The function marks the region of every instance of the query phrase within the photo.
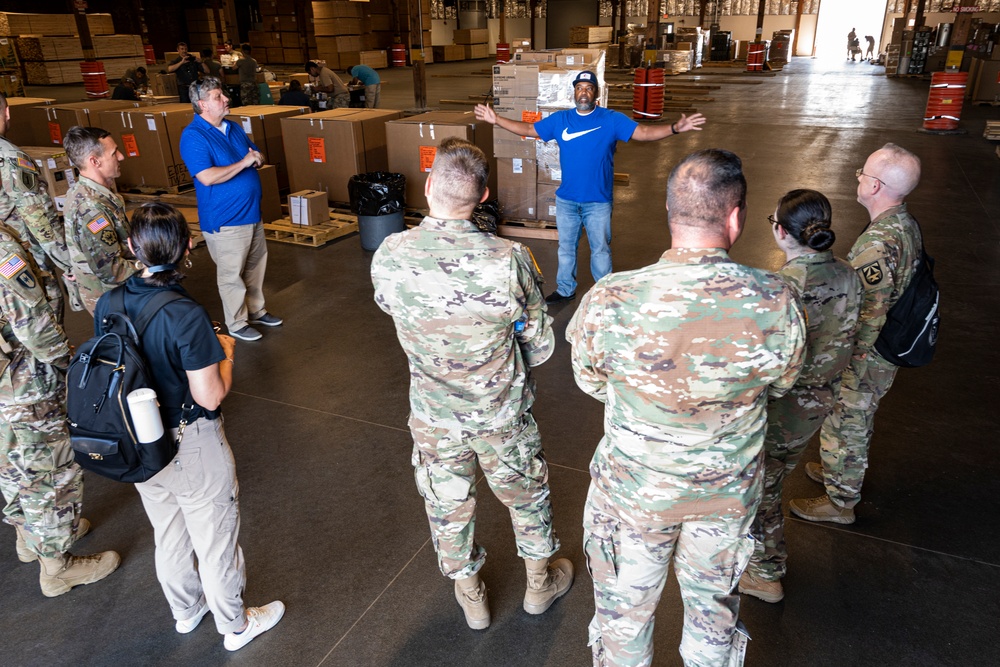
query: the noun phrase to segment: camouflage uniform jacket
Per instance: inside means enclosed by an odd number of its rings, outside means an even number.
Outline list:
[[[371,267],[377,305],[394,318],[398,338],[408,358],[411,377],[410,402],[413,415],[436,427],[482,433],[505,431],[534,403],[534,385],[527,368],[545,362],[554,350],[554,335],[529,250],[520,244],[482,232],[468,220],[443,220],[426,217],[417,228],[389,236],[375,253]]]
[[[735,263],[722,248],[668,250],[655,265],[603,277],[582,301],[567,330],[576,382],[582,390],[605,403],[605,434],[591,464],[592,482],[634,516],[652,512],[682,521],[691,516],[739,517],[747,514],[748,498],[760,492],[759,460],[764,438],[768,389],[778,396],[793,387],[804,358],[805,323],[797,297],[776,275]]]
[[[65,207],[66,237],[73,269],[80,291],[81,298],[88,311],[92,312],[101,295],[129,278],[136,270],[131,263],[134,258],[127,248],[126,240],[129,234],[129,225],[124,208],[124,203],[120,196],[87,177],[81,176],[75,185],[69,190]]]
[[[30,157],[4,138],[0,136],[0,220],[10,228],[30,250],[39,269],[54,276],[54,266],[66,273],[71,273],[68,250],[65,241],[64,226],[35,164]]]
[[[898,300],[909,284],[914,271],[921,260],[922,239],[920,230],[915,219],[907,212],[905,203],[880,213],[866,228],[854,244],[847,258],[859,275],[865,290],[855,348],[855,365],[862,362],[868,352],[875,354],[874,345],[886,320],[887,313]],[[863,369],[855,368],[859,378],[864,375]]]
[[[64,330],[56,321],[41,284],[38,270],[31,255],[8,230],[0,224],[0,313],[3,319],[2,333],[3,347],[11,349],[0,354],[0,364],[4,371],[3,375],[10,378],[15,402],[28,405],[61,392],[62,374],[60,370],[68,367],[70,356],[68,341]]]
[[[834,257],[831,251],[804,254],[787,262],[779,272],[779,276],[797,292],[807,316],[807,345],[804,366],[795,386],[836,389],[842,372],[849,362],[853,349],[863,291],[860,279],[850,264]]]

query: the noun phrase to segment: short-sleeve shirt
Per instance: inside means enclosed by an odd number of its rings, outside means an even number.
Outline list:
[[[357,78],[366,86],[380,84],[380,77],[372,68],[366,65],[354,65],[350,71],[351,75]]]
[[[240,83],[254,83],[256,79],[257,61],[249,57],[239,58],[235,66],[239,75]]]
[[[321,67],[318,75],[314,77],[310,75],[309,79],[310,83],[317,84],[322,87],[326,87],[333,86],[332,95],[350,94],[348,88],[335,72],[326,67]]]
[[[597,107],[585,116],[575,109],[563,110],[534,123],[534,128],[543,141],[557,140],[560,151],[560,164],[562,171],[562,183],[556,192],[558,197],[575,202],[611,202],[613,197],[614,157],[618,141],[629,141],[639,124],[622,113]]]
[[[222,227],[255,224],[261,221],[260,204],[262,190],[259,176],[254,168],[248,167],[227,181],[208,186],[194,178],[198,206],[199,224],[202,230],[208,233],[217,233]],[[194,176],[209,168],[227,166],[242,160],[250,149],[260,150],[247,136],[240,125],[224,119],[225,133],[212,125],[196,114],[192,121],[183,131],[180,143],[181,154],[190,174]]]
[[[182,416],[182,408],[189,389],[186,371],[197,371],[220,362],[227,358],[213,329],[211,321],[205,309],[191,298],[181,285],[159,287],[149,285],[141,276],[134,276],[125,283],[125,304],[128,315],[134,321],[145,305],[154,295],[164,290],[176,291],[187,298],[168,303],[150,321],[141,338],[142,353],[147,363],[152,387],[156,392],[166,428],[176,428]],[[95,334],[101,333],[102,321],[110,309],[110,297],[106,294],[98,301],[95,313]],[[189,423],[201,418],[215,419],[220,413],[220,409],[210,410],[196,404],[188,414]]]

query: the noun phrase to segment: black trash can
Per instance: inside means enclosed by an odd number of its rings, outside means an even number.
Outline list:
[[[375,251],[385,238],[391,234],[405,230],[404,211],[405,176],[399,173],[383,172],[371,172],[352,176],[348,185],[351,209],[357,216],[361,243],[363,250]]]

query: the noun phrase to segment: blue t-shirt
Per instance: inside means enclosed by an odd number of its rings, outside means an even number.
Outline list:
[[[204,233],[217,233],[222,227],[255,224],[261,221],[260,203],[262,192],[260,180],[257,170],[251,167],[243,170],[228,181],[209,186],[204,185],[194,177],[200,228]],[[229,166],[243,159],[251,149],[260,150],[247,136],[240,125],[225,119],[226,133],[213,126],[196,114],[191,123],[183,130],[180,145],[181,155],[192,177],[208,168]]]
[[[220,362],[227,357],[214,332],[207,312],[179,285],[160,287],[150,285],[138,274],[126,280],[124,300],[127,314],[134,320],[148,301],[159,292],[165,290],[175,291],[188,298],[170,302],[152,317],[141,339],[142,354],[147,363],[151,385],[156,392],[166,428],[177,428],[183,413],[182,409],[189,387],[186,371],[196,371]],[[102,321],[110,309],[110,293],[102,296],[95,308],[95,335],[101,333]],[[189,423],[201,418],[216,419],[221,409],[209,410],[196,404],[188,413]]]
[[[356,65],[351,68],[350,74],[357,78],[365,85],[375,85],[380,83],[380,77],[371,67],[364,65]]]
[[[562,183],[555,193],[561,198],[577,202],[611,202],[614,172],[613,160],[618,141],[629,141],[638,125],[635,121],[619,112],[597,106],[592,112],[583,116],[575,109],[559,111],[535,123],[534,128],[543,141],[557,140],[559,146]]]

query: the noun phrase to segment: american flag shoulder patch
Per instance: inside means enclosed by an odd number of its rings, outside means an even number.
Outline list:
[[[20,257],[16,255],[11,255],[0,266],[0,273],[4,278],[9,279],[13,277],[27,266],[26,265],[25,261]]]
[[[87,228],[94,234],[97,234],[111,224],[107,218],[103,216],[99,216],[87,224]]]
[[[32,160],[22,157],[17,157],[18,165],[22,168],[34,172],[38,172],[35,164]]]

